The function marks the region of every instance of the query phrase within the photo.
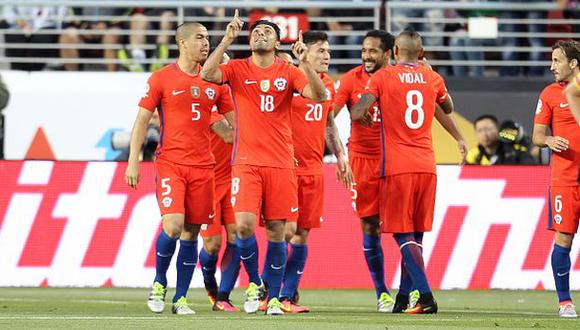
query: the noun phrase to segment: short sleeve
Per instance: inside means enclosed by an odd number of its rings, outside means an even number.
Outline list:
[[[233,61],[230,61],[230,62],[223,64],[220,65],[220,69],[222,74],[222,83],[226,83],[231,81],[233,79],[234,73],[234,65]]]
[[[334,98],[334,105],[339,108],[341,108],[347,103],[350,98],[350,94],[352,93],[352,76],[349,72],[340,79],[339,87]]]
[[[145,90],[145,95],[141,99],[139,103],[139,107],[143,108],[149,111],[154,112],[160,103],[163,95],[162,90],[162,84],[160,80],[159,74],[153,73],[150,77],[146,85]]]
[[[289,69],[289,73],[292,85],[294,90],[301,94],[303,90],[308,84],[308,80],[306,76],[301,70],[296,67],[292,65],[288,65]]]
[[[435,83],[434,85],[436,89],[437,94],[436,101],[437,104],[442,104],[449,96],[444,80],[440,75],[434,72],[435,74]]]
[[[229,85],[223,85],[219,87],[220,91],[220,92],[217,100],[216,101],[217,109],[220,114],[224,114],[229,112],[234,111],[234,105],[231,94]]]
[[[386,81],[384,77],[383,71],[381,70],[373,75],[369,80],[365,88],[365,93],[368,93],[374,96],[377,101],[380,97],[381,93],[381,85],[382,81]]]
[[[552,120],[552,116],[553,112],[552,108],[549,104],[547,96],[548,93],[546,88],[540,95],[536,108],[534,122],[535,124],[550,125]]]

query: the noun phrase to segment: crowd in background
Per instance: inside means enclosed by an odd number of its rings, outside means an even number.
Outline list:
[[[174,55],[169,45],[173,45],[173,36],[170,32],[175,28],[177,11],[173,8],[113,8],[91,7],[76,8],[36,6],[4,6],[1,26],[7,31],[4,35],[6,45],[5,56],[15,58],[44,58],[59,57],[65,60],[63,65],[48,65],[48,69],[65,70],[152,71],[159,68],[163,62]],[[549,53],[543,49],[551,43],[551,39],[534,36],[526,38],[505,37],[494,39],[471,39],[467,36],[465,24],[445,24],[437,20],[444,18],[463,18],[479,16],[494,16],[504,19],[516,18],[521,19],[568,18],[577,19],[578,12],[567,8],[577,5],[570,0],[475,0],[479,2],[519,2],[523,3],[558,2],[562,9],[557,11],[504,11],[436,9],[393,9],[390,30],[395,33],[407,27],[428,33],[447,32],[452,34],[425,37],[424,43],[427,47],[440,46],[473,47],[484,46],[512,48],[516,46],[529,46],[531,51],[523,52],[508,50],[501,52],[454,51],[429,53],[430,59],[448,59],[456,61],[511,60],[522,60],[539,61],[548,60]],[[308,29],[335,32],[354,31],[350,34],[337,36],[331,34],[330,45],[359,45],[365,31],[373,28],[373,20],[341,21],[340,16],[373,16],[373,10],[352,8],[348,10],[311,8],[305,9],[241,8],[241,16],[250,17],[256,12],[264,14],[299,14],[309,18],[322,17],[337,18],[323,23],[316,20],[310,22]],[[200,8],[185,8],[183,17],[195,17],[210,30],[224,30],[228,17],[233,16],[233,9],[204,7]],[[529,32],[533,34],[544,32],[578,32],[578,24],[547,25],[543,24],[499,24],[500,32]],[[548,73],[544,66],[502,66],[498,73],[503,76],[528,75],[542,75]],[[485,73],[483,66],[456,66],[440,69],[444,75],[482,77]],[[11,69],[32,71],[47,69],[46,62],[22,61],[11,61]],[[81,64],[74,60],[79,58],[103,58],[108,60],[104,66]],[[333,52],[333,58],[359,58],[359,49]],[[426,23],[409,23],[407,18],[424,18]],[[59,46],[47,49],[33,46],[36,44],[51,44]],[[345,71],[352,66],[338,66],[339,71]],[[92,45],[93,47],[76,47],[76,45]],[[420,2],[423,0],[407,0],[411,2]],[[245,44],[245,40],[240,40],[239,44]],[[110,20],[101,19],[109,16]]]

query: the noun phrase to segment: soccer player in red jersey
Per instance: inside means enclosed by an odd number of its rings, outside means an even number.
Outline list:
[[[412,281],[412,286],[420,292],[420,296],[415,306],[407,309],[404,313],[437,313],[437,307],[426,278],[421,244],[423,233],[432,230],[436,184],[436,166],[431,133],[431,125],[435,116],[437,103],[446,114],[453,112],[453,103],[447,92],[444,82],[440,75],[419,63],[419,59],[423,56],[422,40],[419,34],[413,31],[405,30],[398,35],[395,41],[394,53],[397,64],[380,70],[372,76],[365,93],[351,111],[351,118],[366,124],[372,123],[373,114],[368,111],[377,100],[381,111],[381,124],[382,147],[380,165],[380,210],[381,228],[383,232],[392,233],[399,246],[405,269]]]
[[[363,249],[366,262],[375,288],[377,300],[377,311],[382,312],[391,312],[394,302],[385,283],[383,250],[381,244],[381,235],[379,215],[379,165],[381,154],[380,113],[378,103],[371,105],[372,124],[368,126],[352,121],[351,126],[351,134],[348,144],[348,151],[349,163],[352,168],[355,184],[352,189],[353,206],[361,222],[363,234]],[[379,70],[389,65],[389,61],[394,43],[394,36],[384,30],[372,30],[367,33],[363,39],[361,56],[363,64],[352,69],[342,76],[334,102],[334,111],[335,115],[346,105],[349,110],[359,101],[370,78]]]
[[[569,274],[571,266],[570,253],[574,236],[578,229],[580,214],[580,192],[579,187],[580,151],[580,129],[571,112],[567,101],[563,92],[567,85],[571,84],[580,71],[580,44],[575,41],[558,41],[552,48],[552,63],[550,68],[555,78],[555,82],[547,86],[540,95],[536,111],[533,135],[533,141],[536,146],[547,147],[552,150],[551,163],[551,182],[549,190],[549,220],[548,229],[555,231],[555,243],[552,251],[551,260],[554,280],[559,300],[559,316],[564,317],[578,317],[571,299],[569,286],[570,278]],[[550,126],[551,136],[547,133]]]
[[[323,161],[325,142],[337,159],[337,175],[349,189],[352,182],[352,175],[345,159],[344,150],[334,120],[332,102],[335,92],[333,80],[327,75],[330,59],[330,47],[327,34],[323,32],[310,31],[303,34],[303,41],[307,46],[309,61],[324,83],[328,98],[323,102],[316,102],[299,95],[294,96],[292,103],[292,125],[293,141],[297,163],[296,171],[298,184],[298,217],[296,221],[288,221],[286,225],[286,240],[291,246],[291,252],[286,265],[286,270],[281,297],[284,313],[299,313],[310,312],[308,307],[298,305],[295,298],[298,286],[305,267],[308,252],[307,239],[311,229],[320,227],[322,222],[324,185],[323,178]]]
[[[285,221],[297,217],[298,208],[296,179],[290,115],[292,98],[295,91],[315,101],[323,101],[326,96],[326,90],[323,83],[308,61],[306,47],[301,39],[293,45],[304,71],[286,63],[275,56],[275,51],[279,47],[280,31],[278,26],[268,21],[258,21],[250,29],[250,47],[253,53],[249,58],[232,60],[226,64],[218,65],[223,53],[239,35],[243,25],[237,13],[228,25],[225,36],[205,63],[202,70],[202,78],[215,84],[228,83],[231,87],[235,104],[235,128],[232,175],[232,202],[235,214],[237,231],[237,245],[250,281],[246,294],[244,309],[248,314],[257,312],[266,288],[258,272],[258,248],[254,232],[257,214],[261,214],[265,220],[268,244],[263,273],[267,281],[269,296],[267,315],[283,314],[279,297],[286,261]]]
[[[207,30],[203,25],[196,23],[186,23],[178,26],[175,38],[179,48],[179,57],[176,63],[170,64],[152,74],[148,81],[146,93],[138,104],[140,108],[133,129],[130,147],[130,154],[126,175],[126,183],[135,189],[139,181],[139,156],[147,125],[155,110],[158,110],[161,124],[160,137],[155,159],[157,201],[162,215],[162,229],[156,241],[156,276],[149,296],[148,305],[151,311],[160,313],[164,310],[167,287],[166,273],[175,250],[178,238],[181,246],[177,257],[177,280],[176,291],[173,301],[172,312],[178,314],[195,314],[187,303],[186,296],[197,260],[197,236],[202,225],[211,223],[215,215],[213,210],[214,178],[213,170],[215,161],[211,152],[209,126],[212,108],[215,106],[232,121],[233,103],[227,87],[205,82],[200,78],[201,63],[206,59],[209,51],[209,39]]]

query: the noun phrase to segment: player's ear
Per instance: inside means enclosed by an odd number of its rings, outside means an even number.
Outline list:
[[[570,67],[573,71],[573,69],[578,67],[579,63],[577,59],[572,59],[569,63],[570,65]]]
[[[281,44],[280,40],[277,40],[275,44],[275,48],[276,50],[280,49]]]
[[[419,57],[417,58],[421,59],[425,57],[424,54],[425,53],[424,48],[421,48],[419,51]]]

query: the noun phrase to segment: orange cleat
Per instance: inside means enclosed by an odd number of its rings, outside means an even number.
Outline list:
[[[310,312],[310,311],[309,307],[303,306],[301,306],[295,303],[290,300],[287,299],[283,301],[282,302],[283,307],[281,309],[285,312],[283,313],[291,314],[306,313]]]
[[[240,309],[232,305],[231,301],[218,301],[213,305],[212,310],[218,312],[240,312]]]

